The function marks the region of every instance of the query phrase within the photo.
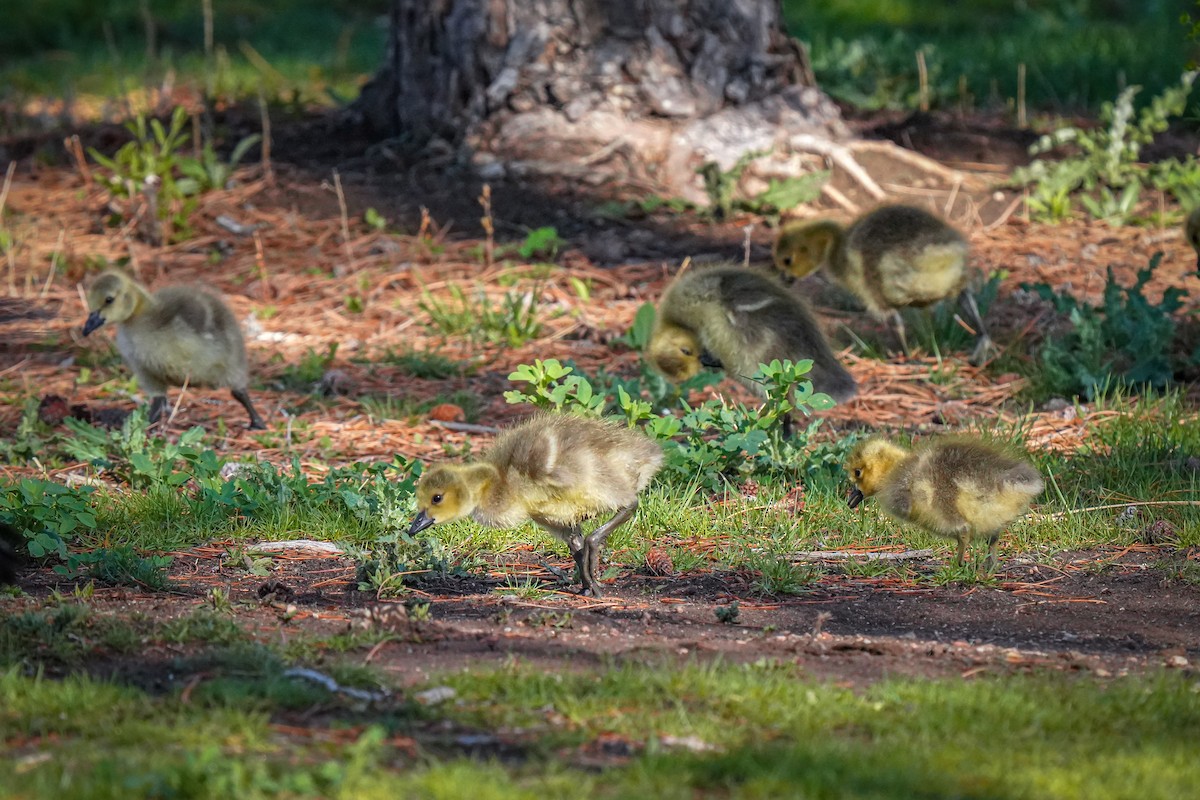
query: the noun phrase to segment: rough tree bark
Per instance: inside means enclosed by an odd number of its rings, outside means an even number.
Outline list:
[[[357,106],[368,124],[383,135],[401,135],[417,145],[438,139],[467,149],[484,177],[532,173],[564,175],[595,183],[616,179],[649,184],[665,192],[702,202],[706,199],[696,168],[711,160],[727,171],[746,153],[763,153],[742,176],[747,190],[768,178],[794,175],[830,164],[841,167],[844,180],[869,201],[884,194],[858,165],[845,143],[850,137],[834,104],[816,87],[803,48],[782,29],[779,0],[393,0],[387,63],[364,90]]]

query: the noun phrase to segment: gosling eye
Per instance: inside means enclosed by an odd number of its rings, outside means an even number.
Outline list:
[[[861,478],[862,474],[862,470],[861,468],[857,468],[853,470],[853,474],[855,478]]]
[[[689,348],[685,347],[681,349],[681,353],[686,356],[693,356],[693,351]]]
[[[431,502],[433,505],[437,505],[441,503],[443,499],[443,494],[436,494],[431,497]]]
[[[104,302],[105,305],[109,305],[113,303],[115,299],[113,296],[106,296]]]
[[[794,260],[792,256],[786,256],[782,259],[785,266],[791,266]]]

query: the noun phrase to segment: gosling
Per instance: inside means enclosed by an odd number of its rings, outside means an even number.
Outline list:
[[[904,325],[899,309],[911,306],[925,307],[957,294],[958,303],[978,338],[970,362],[977,365],[985,361],[993,346],[968,283],[967,242],[957,230],[926,211],[907,205],[887,205],[870,211],[845,228],[831,220],[790,224],[781,229],[773,248],[775,268],[800,278],[825,265],[837,282],[860,299],[873,316],[890,319],[905,354],[909,352]]]
[[[1186,219],[1185,226],[1185,235],[1188,242],[1197,254],[1197,272],[1200,272],[1200,205],[1189,213]]]
[[[805,303],[771,274],[732,265],[696,266],[678,275],[662,295],[647,348],[648,359],[655,368],[676,384],[695,376],[704,367],[723,370],[761,397],[766,396],[762,385],[751,379],[761,365],[776,359],[797,362],[810,358],[813,362],[809,377],[815,391],[825,393],[838,402],[846,402],[857,393],[856,383],[837,358]]]
[[[98,276],[87,292],[89,314],[82,331],[85,337],[107,323],[117,324],[116,345],[141,386],[151,397],[149,420],[157,423],[167,402],[166,387],[188,385],[229,386],[232,395],[249,413],[251,429],[265,429],[265,425],[252,404],[248,391],[248,369],[242,333],[235,317],[221,299],[196,286],[166,287],[152,294],[130,277],[116,270],[109,270]]]
[[[434,525],[469,517],[491,528],[513,528],[532,520],[566,544],[578,568],[583,594],[601,595],[598,577],[600,551],[608,536],[633,516],[638,506],[638,496],[662,465],[663,453],[660,445],[643,434],[618,423],[563,414],[546,413],[502,433],[477,463],[436,465],[423,473],[416,487],[417,513],[408,531],[411,536]],[[585,536],[581,526],[584,520],[614,511],[613,516]]]
[[[1044,489],[1044,480],[1033,465],[999,447],[965,436],[945,436],[930,440],[910,451],[878,436],[859,443],[843,465],[854,485],[847,504],[854,509],[867,497],[878,496],[883,510],[893,517],[958,542],[956,563],[962,566],[968,541],[973,538],[987,539],[989,549],[986,564],[989,572],[995,569],[1000,531],[1009,523],[1025,513],[1031,501]]]

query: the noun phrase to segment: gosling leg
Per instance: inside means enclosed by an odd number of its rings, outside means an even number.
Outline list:
[[[570,554],[576,565],[576,579],[583,580],[584,570],[582,560],[585,549],[585,543],[582,533],[578,527],[569,527],[556,525],[543,520],[538,520],[538,524],[545,528],[567,545]],[[560,577],[565,579],[565,575]]]
[[[167,404],[167,397],[164,395],[156,395],[151,400],[148,412],[148,423],[153,424],[158,422]]]
[[[584,593],[599,598],[601,594],[596,575],[599,570],[599,555],[604,543],[609,535],[632,517],[638,506],[636,498],[632,504],[618,510],[610,520],[594,529],[584,540],[584,547],[587,552],[586,560],[588,569],[584,585]]]
[[[960,567],[965,563],[965,553],[967,544],[967,540],[966,536],[960,534],[956,536],[957,542],[957,551],[955,563]]]
[[[254,408],[247,391],[244,387],[237,389],[231,389],[232,396],[245,408],[249,415],[250,419],[249,429],[253,430],[261,430],[266,428],[265,424]]]
[[[987,538],[989,546],[988,555],[985,561],[985,568],[989,575],[994,573],[998,563],[997,552],[998,542],[1000,534],[996,533]]]
[[[902,316],[898,310],[894,309],[890,316],[891,323],[894,329],[900,344],[901,349],[905,356],[910,356],[911,354],[907,343],[905,325]]]
[[[995,347],[986,329],[974,297],[969,288],[964,288],[958,298],[958,304],[965,315],[968,323],[975,331],[977,336],[976,345],[970,359],[972,365],[978,366],[988,359]]]

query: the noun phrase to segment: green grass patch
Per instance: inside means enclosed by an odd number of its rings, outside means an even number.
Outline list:
[[[178,0],[149,3],[121,0],[90,3],[79,0],[51,0],[11,10],[0,36],[0,50],[8,56],[0,74],[8,98],[44,95],[78,98],[116,98],[162,82],[163,75],[173,73],[178,83],[191,83],[227,100],[265,95],[268,100],[298,108],[309,103],[332,104],[353,98],[360,84],[382,63],[386,30],[375,22],[387,13],[388,5],[377,0],[364,3],[269,0],[249,4],[235,0],[212,0],[213,55],[205,57],[203,4]]]
[[[918,51],[923,52],[928,74],[930,103],[934,108],[1013,108],[1017,94],[1017,64],[1026,64],[1028,107],[1053,111],[1097,108],[1130,84],[1140,84],[1153,94],[1178,81],[1179,73],[1198,52],[1180,15],[1196,10],[1191,0],[1168,0],[1132,5],[1089,3],[1013,3],[996,0],[969,4],[874,0],[784,0],[784,15],[791,33],[807,43],[820,87],[840,99],[863,108],[917,108],[919,97]]]
[[[580,672],[545,673],[525,668],[462,672],[436,680],[455,689],[459,701],[421,710],[395,701],[359,709],[314,687],[279,677],[279,663],[253,648],[179,665],[206,672],[185,701],[177,690],[157,695],[76,675],[57,681],[12,670],[0,673],[0,733],[7,745],[0,781],[16,795],[63,797],[396,797],[692,797],[933,798],[1170,798],[1188,796],[1200,775],[1190,744],[1200,732],[1200,699],[1189,676],[1173,673],[1100,682],[1088,678],[1041,674],[970,680],[891,679],[857,692],[804,679],[787,666],[673,666],[635,662]],[[583,768],[578,757],[601,740],[623,742],[629,758],[616,759],[602,771]],[[309,723],[313,737],[287,737],[271,726],[281,715],[322,710]],[[447,732],[469,732],[476,741],[502,743],[504,760],[470,758],[471,748]],[[398,751],[394,734],[410,744]]]

